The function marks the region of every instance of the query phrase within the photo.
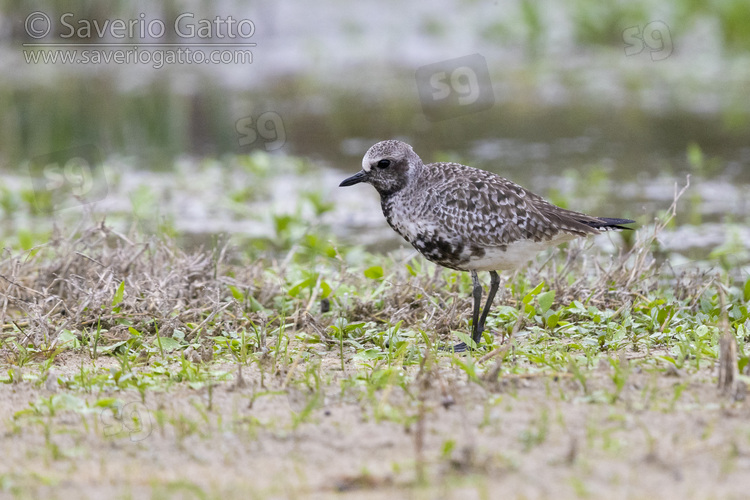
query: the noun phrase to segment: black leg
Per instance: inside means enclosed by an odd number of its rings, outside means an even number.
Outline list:
[[[472,339],[476,342],[478,342],[478,338],[481,334],[481,330],[479,330],[480,322],[479,314],[481,301],[483,290],[476,271],[471,271],[471,275],[473,286],[472,294],[473,298],[472,330]]]
[[[478,278],[477,271],[470,271],[472,279],[473,287],[472,293],[473,299],[472,331],[472,338],[477,344],[482,332],[479,328],[481,322],[483,327],[485,317],[485,314],[480,322],[479,313],[482,294],[482,286]],[[467,346],[463,341],[453,347],[454,352],[463,352],[467,350]]]
[[[492,304],[500,283],[499,276],[496,271],[490,271],[491,280],[487,300],[482,311],[481,320],[480,318],[478,328],[475,327],[473,339],[475,343],[479,344],[485,326],[485,322],[492,305]],[[475,306],[475,312],[476,310],[476,304]]]

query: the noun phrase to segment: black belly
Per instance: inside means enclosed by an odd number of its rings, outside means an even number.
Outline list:
[[[458,269],[468,261],[464,253],[464,245],[459,242],[453,241],[433,235],[426,235],[420,234],[410,242],[417,250],[429,260],[442,266],[454,269]]]
[[[486,250],[473,244],[467,245],[459,238],[449,234],[443,235],[432,233],[420,233],[415,236],[404,234],[397,225],[393,223],[391,215],[391,207],[389,203],[382,202],[383,212],[389,225],[425,257],[432,262],[451,269],[466,271],[465,265],[472,259],[484,256]]]

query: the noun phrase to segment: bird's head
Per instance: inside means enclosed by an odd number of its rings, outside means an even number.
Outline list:
[[[364,181],[374,186],[382,196],[390,195],[404,188],[409,182],[422,169],[422,161],[409,144],[395,140],[387,140],[375,144],[368,150],[363,159],[361,171],[341,182],[340,187],[350,186]]]

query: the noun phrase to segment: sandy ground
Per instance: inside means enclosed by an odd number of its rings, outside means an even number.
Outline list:
[[[183,383],[162,392],[148,392],[143,402],[136,391],[84,394],[28,382],[0,385],[0,419],[2,423],[0,496],[22,498],[330,498],[345,493],[352,498],[597,498],[620,499],[657,498],[746,498],[750,485],[750,409],[745,401],[731,401],[719,395],[709,373],[694,374],[634,371],[616,402],[609,403],[613,387],[610,367],[600,366],[589,378],[586,391],[568,374],[520,377],[504,376],[496,383],[481,385],[471,382],[445,358],[420,388],[408,386],[411,396],[398,386],[368,394],[364,388],[339,385],[340,369],[333,360],[322,368],[333,379],[324,385],[325,401],[302,419],[303,409],[313,393],[294,387],[283,390],[284,374],[266,379],[266,389],[259,386],[257,368],[244,368],[244,388],[231,381],[194,390]],[[138,413],[142,428],[116,418],[114,409],[60,410],[53,416],[16,415],[34,403],[67,394],[86,401],[91,407],[100,398],[117,397],[125,403],[124,414]],[[55,373],[69,376],[91,360],[68,351],[56,359]],[[112,358],[99,358],[97,367],[116,366]],[[674,402],[676,386],[684,390]],[[424,480],[416,482],[420,469]]]

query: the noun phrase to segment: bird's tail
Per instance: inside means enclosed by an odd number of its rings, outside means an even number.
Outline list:
[[[623,226],[623,224],[631,224],[636,221],[628,219],[612,218],[596,217],[596,218],[579,221],[590,227],[604,231],[611,230],[632,230],[632,228]]]

